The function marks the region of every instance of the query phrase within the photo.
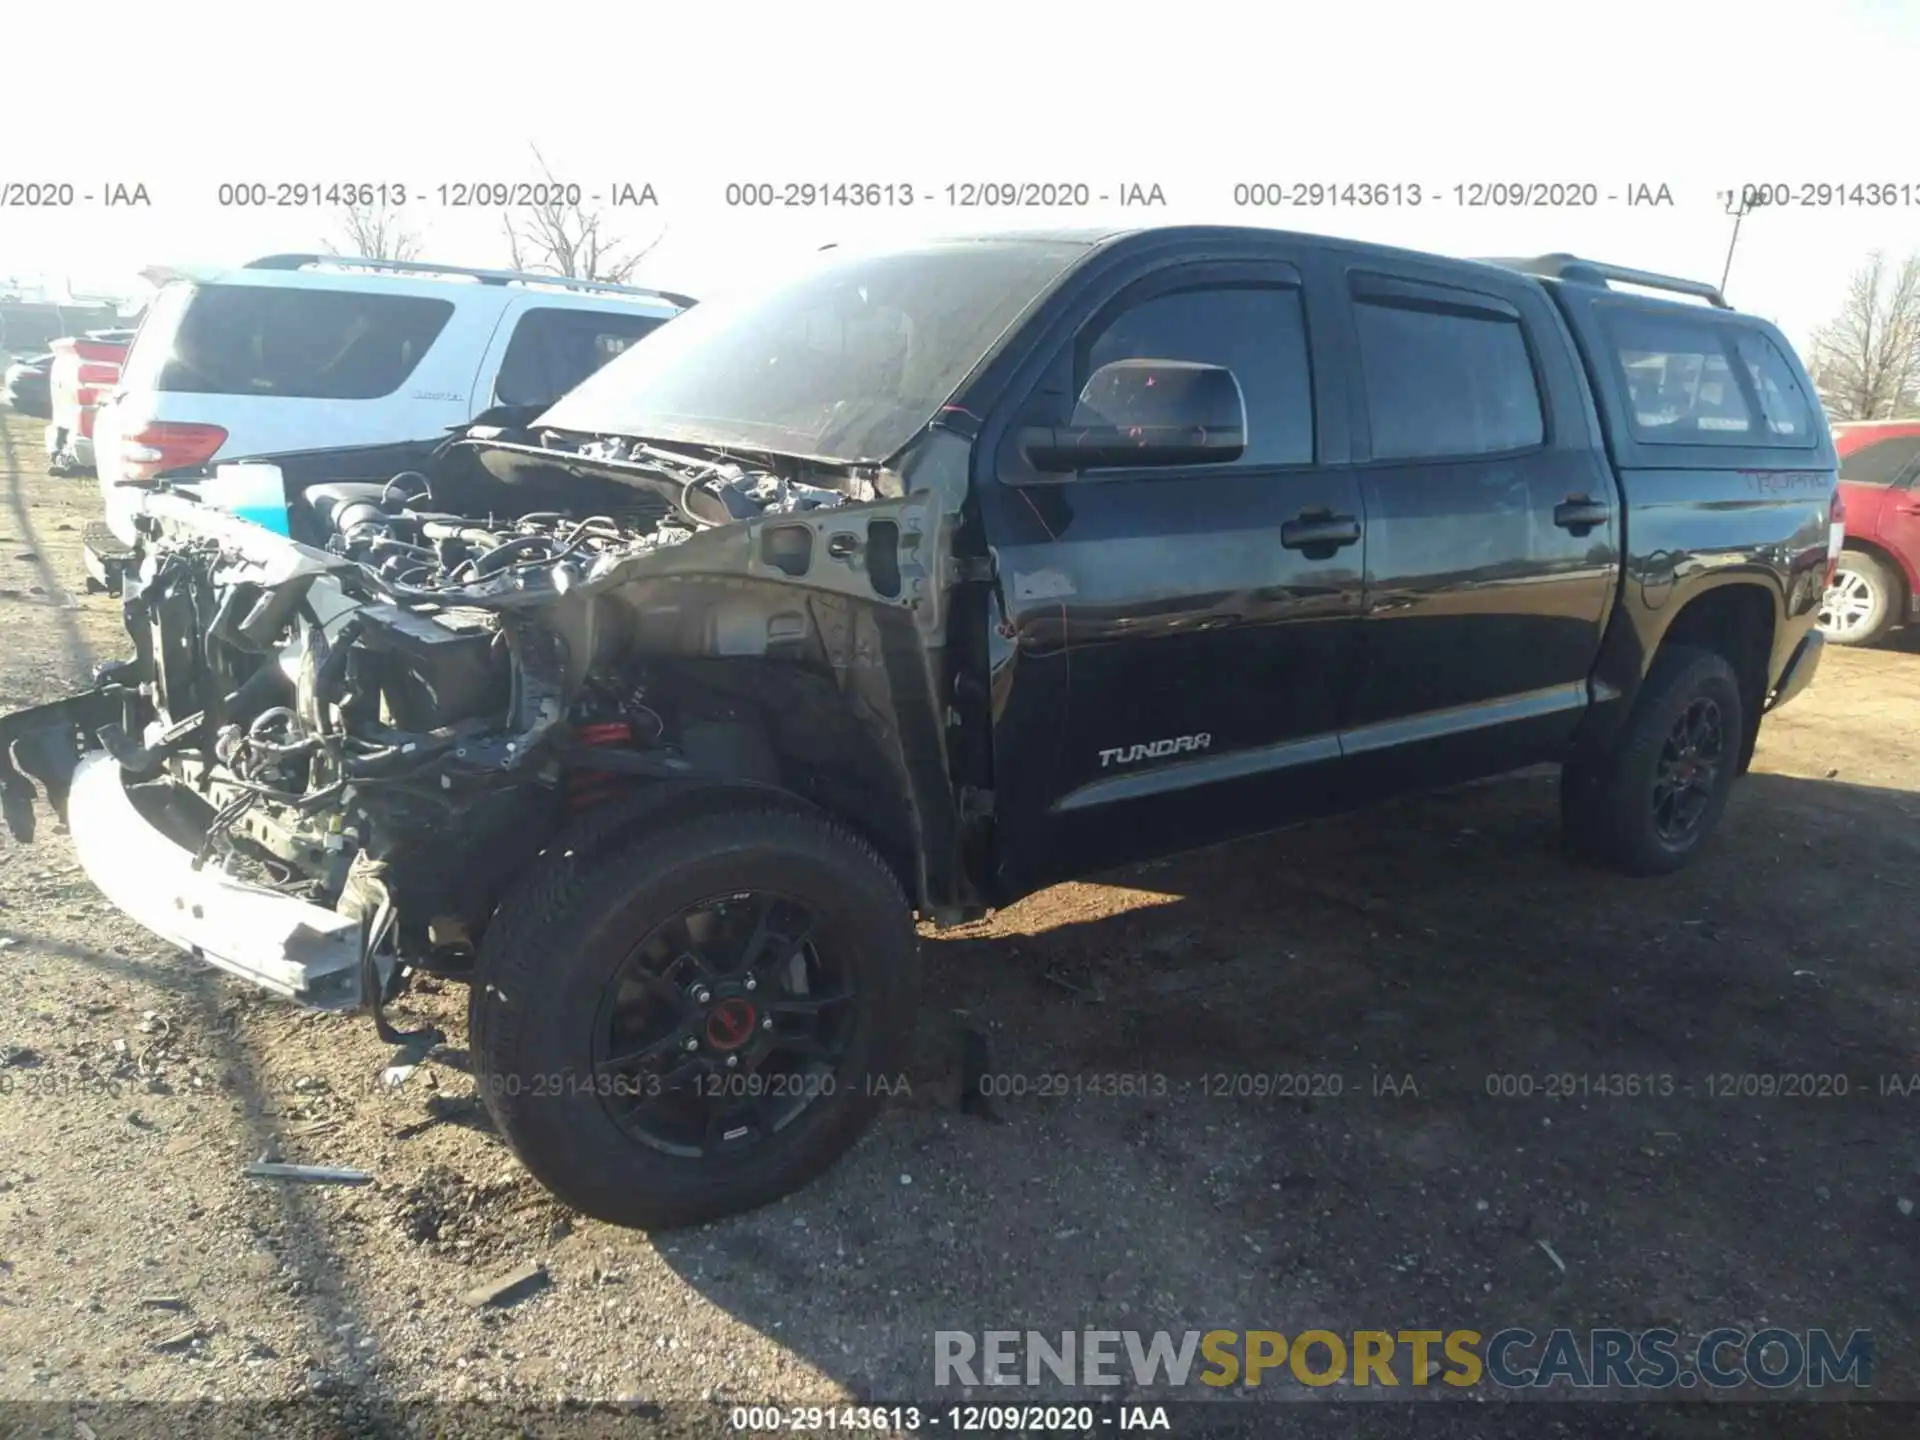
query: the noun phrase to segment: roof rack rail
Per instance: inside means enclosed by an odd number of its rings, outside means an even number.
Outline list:
[[[1716,308],[1733,309],[1720,289],[1712,284],[1588,260],[1566,253],[1556,253],[1532,258],[1490,258],[1488,262],[1538,277],[1607,288],[1611,282],[1687,295],[1704,300]]]
[[[391,260],[331,254],[287,253],[264,256],[248,263],[243,269],[296,270],[312,265],[327,265],[403,274],[461,276],[489,284],[541,285],[587,292],[659,299],[686,309],[697,303],[692,297],[672,292],[562,276],[517,271],[475,268],[431,262]]]

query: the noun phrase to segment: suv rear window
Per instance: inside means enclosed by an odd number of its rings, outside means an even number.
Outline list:
[[[496,381],[495,402],[505,405],[550,405],[627,348],[664,322],[661,317],[541,306],[527,311],[516,324]]]
[[[1608,317],[1607,331],[1627,396],[1629,427],[1642,443],[1701,444],[1804,448],[1814,445],[1813,412],[1790,363],[1761,332],[1719,322],[1617,310]]]
[[[393,393],[408,379],[454,312],[450,300],[353,291],[224,285],[168,287],[156,300],[129,359],[123,383],[132,390],[353,400],[378,398]]]

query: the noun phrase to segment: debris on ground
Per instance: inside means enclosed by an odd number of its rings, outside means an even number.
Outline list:
[[[374,1177],[370,1172],[351,1168],[257,1161],[247,1167],[243,1173],[251,1178],[284,1179],[315,1183],[344,1184],[364,1184],[372,1181]]]
[[[151,1348],[159,1352],[181,1349],[191,1344],[202,1336],[204,1329],[202,1325],[195,1323],[170,1332],[154,1341]]]
[[[462,1297],[464,1303],[475,1308],[505,1304],[528,1295],[550,1283],[550,1278],[544,1266],[538,1262],[527,1262],[505,1273],[466,1291]]]

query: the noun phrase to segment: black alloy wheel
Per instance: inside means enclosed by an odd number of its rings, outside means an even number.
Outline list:
[[[817,912],[793,896],[748,891],[695,903],[662,922],[636,946],[606,987],[593,1062],[598,1090],[617,1126],[640,1143],[676,1156],[695,1157],[745,1148],[777,1134],[833,1087],[835,1073],[848,1052],[857,990],[850,971],[816,940]]]
[[[1666,738],[1656,768],[1653,792],[1653,827],[1662,840],[1671,845],[1682,845],[1690,839],[1711,807],[1721,766],[1726,760],[1727,741],[1721,708],[1711,697],[1699,696],[1691,701]]]

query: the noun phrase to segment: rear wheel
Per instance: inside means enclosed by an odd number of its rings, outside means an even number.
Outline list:
[[[482,1095],[499,1129],[534,1176],[575,1208],[613,1223],[656,1228],[703,1222],[770,1202],[798,1188],[833,1163],[864,1131],[908,1052],[917,994],[917,944],[905,896],[872,847],[824,816],[753,807],[705,814],[592,855],[557,845],[506,900],[482,944],[471,1004],[471,1030]]]
[[[1568,838],[1582,854],[1634,876],[1670,873],[1692,862],[1717,826],[1738,772],[1744,727],[1743,702],[1736,672],[1720,654],[1687,646],[1671,646],[1660,651],[1613,750],[1596,759],[1568,764],[1561,778],[1562,819]]]
[[[1891,568],[1871,553],[1859,550],[1845,550],[1839,558],[1834,581],[1825,594],[1818,621],[1820,629],[1834,643],[1852,646],[1869,645],[1883,638],[1895,621],[1900,588]]]

